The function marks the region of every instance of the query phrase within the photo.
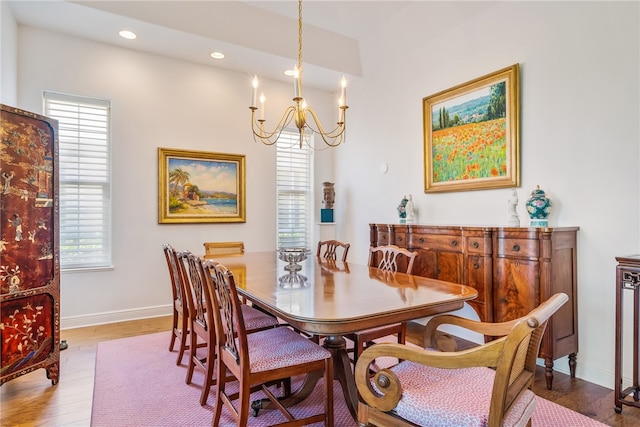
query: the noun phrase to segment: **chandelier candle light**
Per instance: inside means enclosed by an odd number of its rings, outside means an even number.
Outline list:
[[[304,138],[306,128],[320,136],[327,147],[335,147],[343,143],[346,124],[346,79],[342,76],[341,83],[341,91],[338,103],[338,119],[336,127],[330,131],[325,131],[313,109],[307,105],[302,95],[302,0],[299,0],[298,39],[298,55],[297,64],[294,68],[293,74],[294,80],[294,104],[286,108],[273,131],[264,131],[265,120],[264,116],[265,106],[265,98],[264,93],[260,92],[259,103],[257,107],[259,81],[255,75],[252,83],[253,87],[252,102],[250,107],[252,128],[254,140],[259,140],[266,145],[271,145],[275,144],[283,130],[287,128],[293,120],[299,132],[300,137],[299,142],[301,149]],[[313,123],[307,121],[307,112],[311,116]],[[259,110],[259,118],[256,119],[256,110]],[[306,140],[308,145],[313,148]]]

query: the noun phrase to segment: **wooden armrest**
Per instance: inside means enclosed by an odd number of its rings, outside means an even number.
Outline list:
[[[437,330],[441,325],[451,325],[456,326],[485,335],[492,336],[504,336],[508,334],[519,319],[512,320],[512,321],[496,323],[482,322],[451,315],[440,315],[433,318],[426,324],[424,334],[424,343],[425,347],[429,347],[443,351],[448,351],[455,350],[455,345],[452,341],[449,336]]]
[[[496,337],[506,336],[524,317],[505,322],[493,323],[472,320],[453,315],[445,315],[434,316],[425,326],[424,339],[425,347],[440,349],[443,345],[437,345],[443,343],[449,352],[449,348],[455,349],[455,345],[450,343],[452,339],[441,332],[437,331],[438,327],[445,324],[448,324],[464,328],[484,335]],[[531,312],[526,317],[528,322],[534,327],[543,323],[565,304],[568,299],[567,295],[563,293],[558,293],[553,295],[546,301]]]
[[[500,338],[489,343],[465,350],[454,352],[442,352],[412,347],[405,345],[393,343],[378,343],[366,349],[357,360],[354,373],[359,393],[363,399],[368,405],[383,411],[388,411],[396,407],[402,393],[402,387],[399,380],[393,371],[386,369],[382,369],[375,374],[373,381],[382,394],[375,390],[371,384],[370,365],[377,357],[394,357],[432,367],[449,369],[475,367],[496,367],[502,352],[506,338]]]

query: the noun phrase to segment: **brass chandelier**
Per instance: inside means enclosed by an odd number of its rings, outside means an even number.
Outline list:
[[[303,140],[312,148],[314,148],[305,137],[307,129],[320,136],[325,144],[325,148],[336,147],[344,141],[346,125],[346,79],[342,76],[341,83],[341,93],[338,104],[338,120],[334,129],[330,131],[325,131],[314,110],[305,103],[302,93],[302,0],[298,0],[298,60],[293,72],[294,82],[294,95],[293,100],[295,104],[286,108],[273,131],[265,131],[264,107],[265,101],[264,93],[259,94],[260,108],[256,104],[257,100],[258,82],[257,75],[252,81],[253,89],[252,103],[250,107],[252,130],[255,141],[259,141],[266,145],[272,145],[276,143],[281,134],[293,121],[300,135],[299,144],[302,149]],[[256,119],[256,111],[260,111],[259,118]],[[312,118],[311,122],[306,120],[308,116]]]

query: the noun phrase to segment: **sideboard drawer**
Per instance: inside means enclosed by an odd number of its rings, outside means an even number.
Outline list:
[[[397,246],[405,248],[407,247],[407,237],[406,233],[399,233],[395,232],[394,244]]]
[[[462,241],[462,237],[458,235],[437,235],[415,234],[411,234],[410,237],[409,247],[414,248],[420,248],[441,251],[445,251],[462,252],[463,248]]]
[[[377,235],[377,243],[379,246],[388,245],[389,243],[389,233],[387,232],[378,232]]]
[[[484,237],[465,237],[465,248],[468,253],[478,254],[482,254],[486,253],[486,248],[485,241]]]
[[[539,257],[539,239],[519,239],[499,238],[497,241],[497,256],[516,257]]]

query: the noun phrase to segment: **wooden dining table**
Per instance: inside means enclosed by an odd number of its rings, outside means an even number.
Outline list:
[[[347,405],[353,417],[357,419],[358,396],[352,368],[346,348],[344,334],[461,309],[464,302],[477,297],[477,291],[473,288],[458,284],[401,273],[387,272],[364,265],[327,260],[312,255],[299,263],[300,271],[293,272],[284,269],[289,264],[279,259],[277,251],[269,252],[248,252],[241,256],[215,258],[233,272],[239,294],[256,306],[272,314],[297,329],[306,333],[325,337],[323,344],[332,353],[334,365],[334,377],[341,384]],[[307,377],[301,389],[282,403],[288,406],[301,401],[312,391],[321,375]]]

